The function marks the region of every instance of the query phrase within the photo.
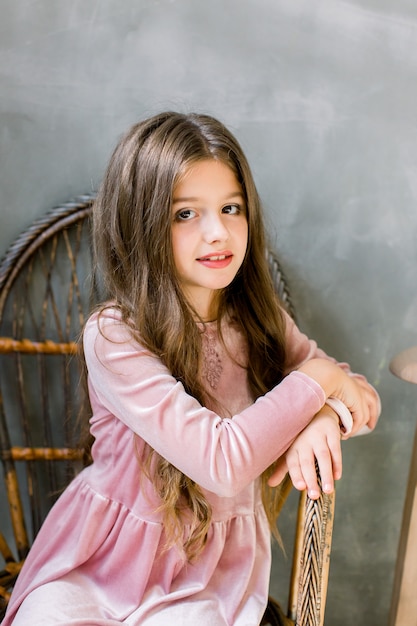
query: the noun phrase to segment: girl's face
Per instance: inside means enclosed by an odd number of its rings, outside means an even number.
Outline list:
[[[241,186],[231,168],[219,161],[208,158],[190,166],[174,188],[173,203],[172,243],[175,266],[184,295],[204,321],[216,317],[216,312],[213,308],[217,291],[226,287],[233,281],[245,257],[248,239],[248,227],[245,201]]]

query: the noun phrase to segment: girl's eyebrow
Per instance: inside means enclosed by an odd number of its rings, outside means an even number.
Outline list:
[[[187,202],[196,202],[200,200],[202,200],[198,197],[174,197],[173,200],[173,204]],[[244,197],[242,192],[238,191],[234,192],[233,192],[225,197],[223,201],[228,201],[232,199],[238,198],[243,199]]]

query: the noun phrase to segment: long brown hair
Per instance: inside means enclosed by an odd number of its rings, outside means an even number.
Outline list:
[[[218,327],[226,314],[232,317],[246,338],[248,346],[248,379],[254,398],[259,397],[281,381],[285,362],[284,323],[267,265],[265,231],[259,198],[248,163],[238,142],[223,124],[208,115],[165,112],[134,125],[119,142],[109,162],[93,211],[93,236],[96,257],[109,294],[137,340],[160,358],[176,379],[182,382],[187,392],[203,403],[207,395],[194,373],[199,370],[201,354],[201,333],[196,323],[196,314],[184,298],[176,275],[171,240],[173,190],[180,177],[192,163],[209,158],[219,160],[231,168],[242,188],[246,203],[249,235],[246,255],[240,270],[231,284],[222,291],[219,298]],[[191,511],[194,522],[191,536],[183,547],[188,558],[196,556],[203,548],[211,517],[210,507],[199,486],[152,450],[144,466],[161,498],[169,545],[182,542],[181,505],[184,501]],[[265,508],[273,529],[275,525],[276,507],[274,491],[266,489],[266,472],[263,478]]]

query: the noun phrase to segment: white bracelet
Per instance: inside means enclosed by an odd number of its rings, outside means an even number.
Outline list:
[[[351,413],[344,403],[338,398],[331,396],[326,400],[326,404],[332,408],[336,412],[339,417],[342,426],[341,430],[342,430],[343,435],[348,435],[351,433],[353,426],[353,419]]]
[[[348,435],[351,433],[353,426],[353,419],[351,414],[349,410],[343,402],[339,399],[335,397],[331,396],[326,400],[326,404],[332,408],[337,414],[341,423],[342,427],[342,435]],[[372,430],[365,424],[354,436],[364,435],[372,432]]]

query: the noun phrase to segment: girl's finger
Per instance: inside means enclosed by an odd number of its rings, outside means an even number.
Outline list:
[[[286,455],[286,461],[289,475],[293,484],[296,489],[301,490],[306,489],[306,483],[305,483],[297,451],[295,450],[290,450]]]
[[[329,437],[328,444],[332,460],[333,478],[335,480],[339,480],[342,476],[342,453],[340,436],[333,437]]]
[[[273,471],[271,475],[268,480],[268,486],[274,487],[280,484],[284,478],[288,470],[285,455],[277,460]]]
[[[334,460],[331,454],[328,446],[324,447],[324,446],[315,452],[320,476],[321,477],[322,489],[324,493],[332,493],[334,489]]]
[[[315,458],[312,448],[309,453],[303,453],[303,456],[298,456],[298,463],[296,466],[289,468],[290,473],[294,486],[298,489],[307,489],[309,497],[316,500],[320,495],[320,490],[317,477],[315,462]],[[290,471],[294,470],[292,474]]]

